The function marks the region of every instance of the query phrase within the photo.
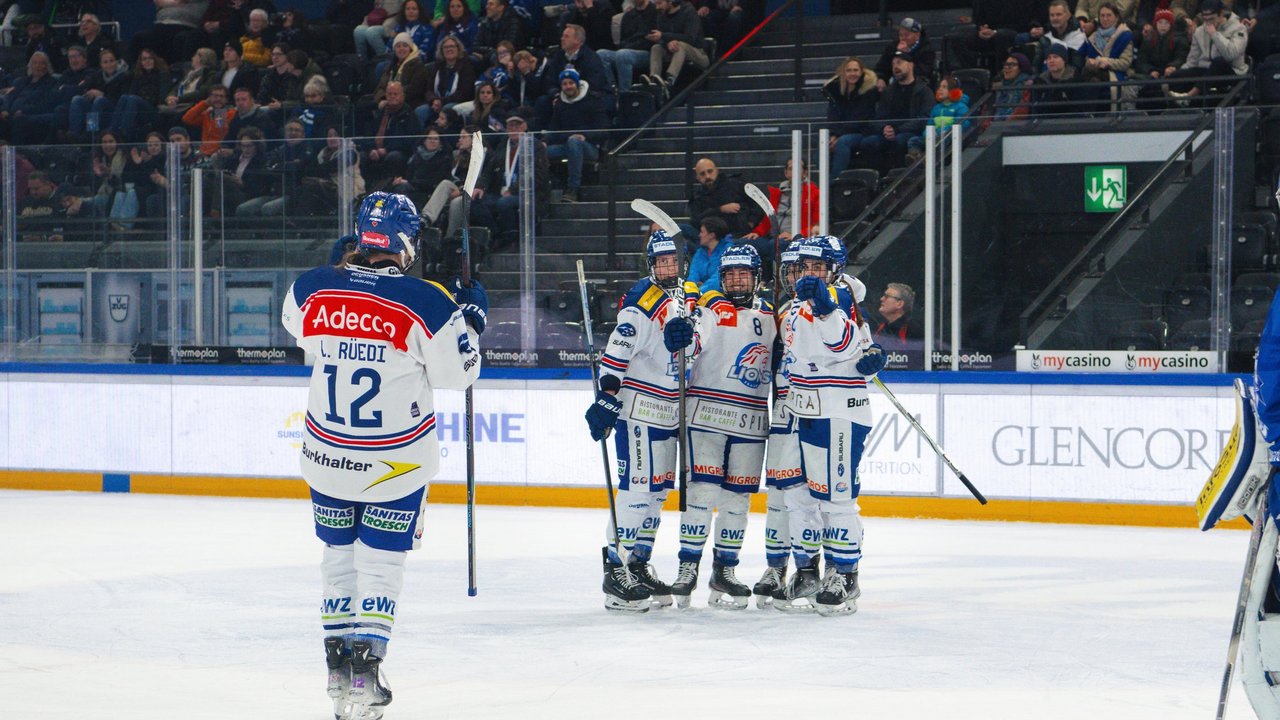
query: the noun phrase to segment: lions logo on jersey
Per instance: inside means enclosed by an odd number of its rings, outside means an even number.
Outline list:
[[[743,347],[726,377],[736,379],[748,388],[753,389],[757,388],[768,380],[769,365],[769,350],[763,343],[751,343]]]

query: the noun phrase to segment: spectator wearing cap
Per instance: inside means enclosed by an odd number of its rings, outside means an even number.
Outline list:
[[[474,65],[466,58],[466,52],[463,44],[456,36],[447,36],[438,43],[436,50],[436,61],[428,67],[426,92],[423,105],[418,108],[418,117],[421,125],[428,125],[441,110],[474,99],[475,79]]]
[[[1034,79],[1030,59],[1020,51],[1009,54],[1002,63],[1000,77],[992,84],[993,96],[993,106],[990,113],[992,120],[996,122],[1014,120],[1028,115],[1030,111],[1031,97],[1030,87]]]
[[[1068,51],[1067,64],[1078,70],[1083,66],[1084,58],[1079,52],[1087,39],[1087,34],[1081,29],[1077,20],[1072,14],[1067,0],[1050,0],[1047,11],[1049,24],[1044,28],[1031,27],[1027,41],[1036,43],[1036,57],[1032,58],[1033,67],[1043,71],[1047,69],[1046,60],[1050,49],[1055,45],[1060,45]],[[1016,41],[1022,42],[1021,35]]]
[[[129,57],[135,59],[142,49],[148,48],[153,50],[171,64],[179,60],[183,55],[183,37],[198,30],[199,24],[209,4],[209,0],[153,0],[156,10],[155,20],[152,26],[134,34],[130,42]]]
[[[1080,50],[1085,58],[1082,76],[1086,81],[1097,81],[1110,83],[1127,81],[1134,54],[1133,35],[1128,26],[1121,22],[1118,5],[1113,2],[1104,2],[1099,6],[1096,27]],[[1136,96],[1137,90],[1135,86],[1118,87],[1113,86],[1108,89],[1113,101],[1121,98],[1130,99]],[[1118,108],[1113,103],[1113,110]]]
[[[554,101],[550,123],[548,127],[550,144],[547,149],[549,159],[566,159],[568,167],[567,187],[562,198],[564,202],[577,202],[582,180],[584,162],[595,162],[599,157],[599,146],[606,138],[609,122],[608,113],[601,95],[592,91],[588,82],[582,80],[576,71],[570,68],[563,71],[560,76],[561,93]]]
[[[696,11],[684,0],[655,0],[657,15],[657,27],[646,37],[654,43],[650,49],[649,82],[661,86],[668,97],[687,61],[704,71],[710,64],[710,59],[703,47],[703,32],[701,19]]]
[[[902,53],[910,56],[914,64],[915,76],[927,79],[933,76],[936,69],[936,55],[925,30],[918,20],[908,17],[901,20],[897,29],[897,40],[887,44],[874,68],[877,79],[877,88],[883,92],[893,74],[893,59]]]
[[[850,165],[853,154],[859,146],[863,137],[876,131],[873,125],[880,93],[875,72],[866,68],[862,60],[857,57],[850,57],[841,64],[836,73],[823,87],[823,93],[828,101],[828,118],[831,136],[830,149],[832,153],[831,176],[836,178]]]
[[[49,60],[53,72],[61,71],[64,67],[61,43],[49,30],[44,20],[36,12],[19,18],[15,25],[24,26],[26,35],[24,44],[25,56],[28,61],[37,52],[43,52]],[[89,66],[96,67],[96,63]]]
[[[1203,93],[1202,86],[1188,80],[1209,76],[1245,75],[1248,71],[1245,56],[1248,39],[1248,30],[1237,16],[1225,7],[1222,0],[1202,0],[1199,13],[1199,23],[1193,34],[1187,58],[1180,68],[1168,76],[1171,81],[1176,80],[1181,82],[1169,82],[1170,95],[1180,99]]]
[[[1078,104],[1082,100],[1092,99],[1094,95],[1081,82],[1074,68],[1068,64],[1069,50],[1063,45],[1053,45],[1049,50],[1045,61],[1047,69],[1035,78],[1033,89],[1033,110],[1036,115],[1077,114],[1091,110],[1088,105]]]
[[[240,38],[244,60],[258,67],[265,68],[271,64],[270,49],[273,43],[273,33],[269,27],[269,17],[266,11],[260,8],[250,11],[248,25],[244,34]]]
[[[53,114],[56,106],[57,96],[50,59],[44,52],[38,50],[27,62],[27,74],[17,79],[12,87],[0,92],[0,135],[6,136],[18,145],[29,144],[38,144],[46,141],[55,125]]]
[[[183,124],[200,129],[200,141],[199,152],[208,158],[217,152],[228,132],[235,115],[235,109],[230,104],[226,88],[216,84],[210,91],[207,98],[197,103],[185,112],[182,117]]]
[[[426,100],[429,78],[428,68],[422,63],[419,47],[408,33],[400,33],[393,40],[391,60],[382,74],[374,91],[368,99],[360,98],[360,110],[369,111],[376,105],[380,108],[385,102],[385,94],[387,85],[392,82],[400,83],[404,91],[405,101],[409,106],[415,108],[423,104]],[[417,0],[410,0],[406,5],[411,5]]]
[[[998,65],[1007,55],[1019,32],[1029,29],[1036,14],[1040,0],[972,0],[972,24],[966,24],[951,32],[949,36],[961,68],[987,68],[994,76],[999,69]]]
[[[78,30],[79,44],[85,48],[88,62],[91,66],[99,66],[98,55],[102,49],[109,48],[116,51],[116,44],[111,38],[103,34],[100,20],[95,14],[85,13],[79,17]]]
[[[519,145],[528,128],[528,119],[520,113],[514,113],[506,119],[506,136],[499,141],[487,158],[488,190],[482,195],[496,222],[498,244],[510,243],[518,237],[519,231],[521,199],[520,194],[520,179],[524,169],[519,154]],[[534,167],[531,171],[534,187],[534,205],[540,210],[549,201],[549,162],[546,144],[534,138]]]
[[[236,40],[229,40],[224,45],[222,53],[223,61],[220,71],[220,82],[232,95],[238,88],[247,88],[253,93],[258,92],[260,81],[260,71],[255,65],[245,62],[243,55],[243,49],[240,42]]]
[[[483,65],[489,62],[499,46],[504,41],[510,43],[512,48],[523,48],[526,43],[526,34],[523,21],[514,10],[510,9],[510,0],[487,0],[484,7],[486,16],[479,22],[476,36],[471,52],[471,58]]]
[[[398,82],[393,81],[387,84],[382,104],[367,121],[363,133],[368,138],[361,141],[359,145],[364,158],[364,174],[371,187],[377,189],[386,181],[404,174],[407,160],[414,151],[417,137],[422,128],[413,109],[406,101],[404,87]]]
[[[1135,74],[1144,78],[1157,79],[1171,75],[1186,62],[1189,51],[1189,42],[1186,34],[1178,31],[1174,28],[1175,16],[1171,9],[1166,8],[1155,11],[1152,32],[1146,36],[1142,45],[1137,54],[1134,65]],[[1157,86],[1143,86],[1141,95],[1159,94]]]
[[[868,158],[878,158],[882,168],[891,167],[899,163],[906,153],[912,139],[921,137],[935,102],[934,92],[925,80],[916,75],[913,55],[904,51],[898,53],[892,60],[892,78],[882,93],[877,108],[874,132],[863,138],[858,151]]]
[[[90,135],[109,126],[110,114],[116,103],[128,90],[131,80],[124,63],[117,58],[113,48],[101,48],[99,55],[99,71],[91,75],[83,94],[71,100],[68,111],[68,130],[75,142],[86,142]],[[95,127],[85,125],[90,117],[96,118]],[[132,127],[116,128],[122,132],[130,132]]]
[[[632,86],[635,68],[647,68],[651,48],[654,43],[645,36],[657,28],[657,10],[653,0],[634,0],[633,5],[624,11],[621,21],[620,41],[615,50],[602,50],[598,54],[612,83],[619,93],[629,91]]]

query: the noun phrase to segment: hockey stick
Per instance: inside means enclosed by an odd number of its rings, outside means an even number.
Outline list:
[[[774,256],[772,286],[773,294],[773,305],[775,313],[775,325],[779,324],[780,320],[777,314],[781,296],[780,289],[780,235],[781,229],[778,224],[775,209],[764,193],[752,183],[744,184],[744,190],[750,199],[757,204],[769,220],[774,237]]]
[[[931,437],[915,417],[909,413],[896,397],[877,376],[873,376],[872,380],[899,411],[928,443],[944,462],[981,504],[987,504],[987,500],[980,492],[957,467],[940,445]]]
[[[477,594],[475,537],[475,493],[476,487],[474,429],[474,407],[473,388],[469,385],[464,392],[464,418],[466,450],[467,524],[468,548],[468,596],[473,597]],[[461,243],[463,265],[461,270],[462,284],[468,287],[472,286],[470,242],[469,232],[471,201],[483,165],[485,153],[481,134],[478,130],[473,134],[468,169],[463,188],[463,221]]]
[[[672,295],[677,304],[678,317],[685,318],[685,300],[683,280],[680,275],[684,267],[684,249],[685,241],[678,226],[670,216],[650,201],[637,198],[631,202],[632,209],[656,223],[675,240],[678,258],[677,278],[679,285],[677,293]],[[678,435],[677,439],[679,478],[679,510],[683,513],[687,508],[687,465],[688,453],[686,431],[687,423],[685,402],[687,389],[686,374],[686,353],[681,349],[678,360]]]
[[[1228,649],[1228,655],[1221,686],[1216,715],[1216,720],[1224,719],[1234,674],[1235,664],[1239,650],[1248,599],[1251,590],[1254,571],[1265,526],[1269,516],[1267,494],[1264,490],[1255,515],[1236,607]]]
[[[592,322],[589,307],[589,295],[584,272],[583,261],[579,259],[576,264],[581,298],[585,332],[594,390],[598,394],[600,390],[600,373],[595,349]],[[608,453],[607,441],[610,431],[606,428],[605,437],[600,440],[605,482],[609,501],[610,529],[614,547],[620,561],[625,564],[626,559],[622,545],[618,536],[616,506]]]

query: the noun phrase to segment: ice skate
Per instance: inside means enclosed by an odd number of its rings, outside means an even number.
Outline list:
[[[672,605],[672,588],[657,577],[650,563],[646,561],[633,561],[628,563],[628,569],[638,582],[647,589],[650,594],[653,607],[666,607]]]
[[[327,689],[327,696],[332,699],[334,716],[335,720],[348,720],[351,708],[348,696],[351,683],[350,655],[342,638],[331,637],[325,639],[324,644],[328,674]]]
[[[699,561],[682,561],[679,566],[677,577],[674,583],[670,586],[670,590],[675,599],[678,608],[683,609],[690,607],[692,591],[697,587],[699,568]]]
[[[753,590],[737,580],[734,567],[715,562],[713,566],[713,576],[709,584],[711,594],[708,603],[708,607],[735,610],[746,609]]]
[[[604,547],[602,551],[604,570],[603,591],[605,595],[605,606],[607,610],[629,612],[647,612],[650,608],[651,595],[647,587],[629,573],[626,567],[619,563],[611,561],[608,554],[608,548]]]
[[[758,609],[765,609],[773,603],[775,593],[779,592],[785,585],[787,570],[785,565],[781,567],[767,567],[760,579],[754,586],[752,590],[756,597],[756,605]]]
[[[774,597],[773,607],[784,612],[810,612],[814,610],[814,595],[818,592],[820,585],[819,573],[816,564],[798,569],[791,579]]]
[[[860,589],[858,585],[858,571],[849,572],[834,572],[826,578],[815,598],[815,606],[819,615],[828,616],[850,614],[857,611],[856,601],[860,594]]]
[[[392,693],[380,669],[382,658],[372,655],[370,643],[363,641],[354,641],[351,647],[350,665],[351,671],[349,697],[351,706],[350,719],[355,720],[377,720],[382,717],[385,707],[392,701]]]

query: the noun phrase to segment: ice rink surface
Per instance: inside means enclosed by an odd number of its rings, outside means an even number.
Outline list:
[[[868,518],[859,613],[832,619],[750,609],[736,613],[705,608],[709,556],[691,610],[618,617],[601,608],[599,548],[607,515],[603,510],[478,507],[479,596],[466,597],[465,511],[459,505],[430,505],[423,548],[411,554],[394,637],[385,667],[395,696],[386,718],[583,718],[724,717],[1209,719],[1213,715],[1248,534],[1239,532]],[[4,717],[80,720],[101,718],[325,720],[329,718],[318,617],[320,551],[306,501],[1,491],[0,686]],[[762,516],[752,515],[739,577],[750,586],[763,570]],[[673,579],[678,516],[668,513],[659,534],[657,567],[663,579]],[[1254,717],[1237,683],[1228,717]]]

